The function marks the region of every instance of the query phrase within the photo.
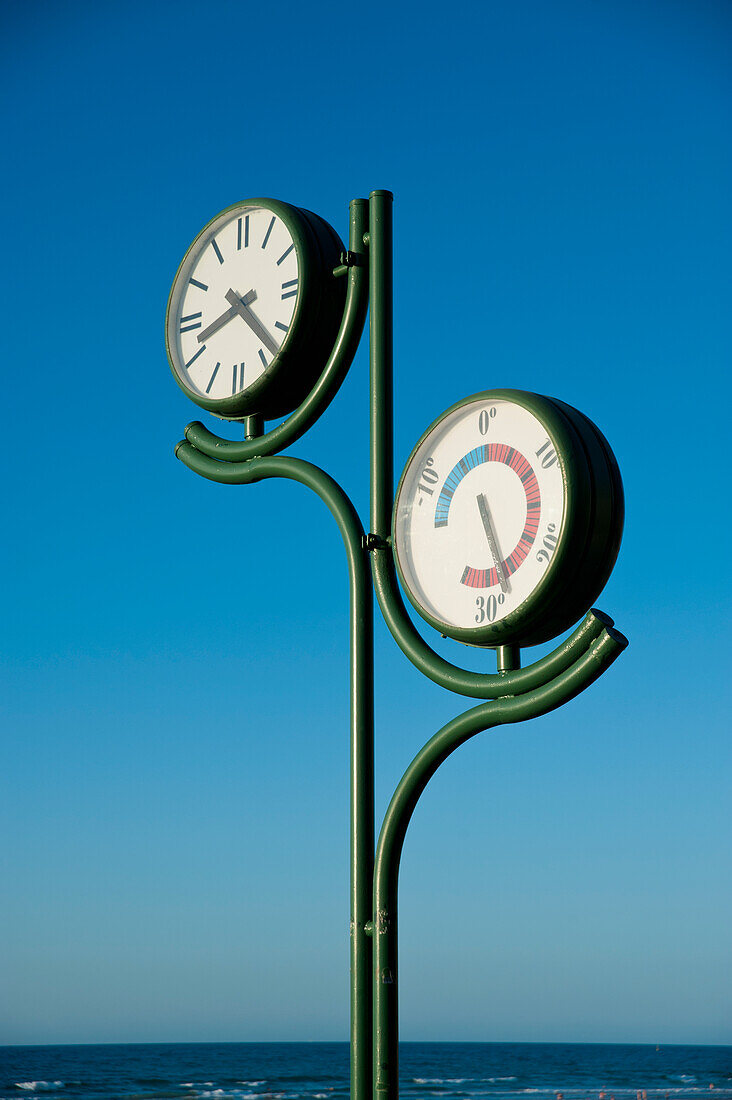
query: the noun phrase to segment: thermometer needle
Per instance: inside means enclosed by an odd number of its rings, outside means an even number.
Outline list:
[[[230,288],[225,297],[232,307],[246,323],[273,355],[278,355],[279,348],[270,334],[246,303],[245,299],[239,297],[234,290]]]
[[[496,537],[489,511],[485,495],[481,493],[477,497],[477,503],[486,536],[495,564],[501,588],[504,593],[508,593],[509,587],[505,573],[502,558],[500,554]]]
[[[234,305],[223,313],[204,330],[199,334],[197,338],[200,343],[204,342],[212,335],[237,315],[238,311]],[[249,305],[252,301],[256,300],[257,295],[255,290],[250,290],[241,300],[244,305]]]

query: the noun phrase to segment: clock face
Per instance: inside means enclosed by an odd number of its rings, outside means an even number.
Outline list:
[[[193,399],[202,398],[208,402],[225,401],[244,393],[264,375],[287,341],[299,300],[300,275],[298,250],[293,235],[280,214],[263,206],[240,204],[223,212],[206,227],[188,252],[175,279],[169,302],[166,335],[171,363],[181,383]]]
[[[479,635],[481,644],[501,644],[501,624],[519,621],[537,591],[545,588],[563,540],[567,513],[567,486],[558,442],[542,418],[519,401],[487,393],[470,400],[449,411],[429,430],[408,461],[398,492],[394,515],[394,547],[399,570],[411,602],[435,627],[464,641]]]

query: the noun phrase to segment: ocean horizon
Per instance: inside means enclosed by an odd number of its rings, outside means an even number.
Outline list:
[[[0,1046],[0,1100],[41,1094],[49,1100],[345,1100],[349,1093],[349,1044],[345,1042],[274,1042],[41,1044]],[[732,1046],[590,1043],[401,1042],[400,1047],[400,1091],[405,1100],[699,1100],[702,1095],[718,1100],[732,1100]]]

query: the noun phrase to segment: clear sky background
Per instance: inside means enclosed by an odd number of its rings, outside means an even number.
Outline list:
[[[7,1043],[348,1038],[348,730],[346,561],[335,525],[315,496],[284,481],[229,488],[200,480],[174,459],[173,447],[197,412],[173,382],[162,341],[166,295],[192,237],[225,205],[264,194],[316,210],[345,235],[349,199],[383,187],[395,192],[395,467],[400,471],[420,433],[450,403],[482,389],[508,385],[558,396],[588,413],[611,440],[625,478],[628,523],[618,565],[599,602],[632,643],[606,677],[557,714],[475,738],[442,768],[420,803],[406,843],[401,880],[402,1038],[732,1043],[730,631],[730,136],[732,12],[723,0],[536,0],[378,5],[5,0],[0,30],[3,166],[2,673],[0,1040]],[[463,704],[413,670],[377,621],[377,819],[412,755]],[[368,517],[367,349],[365,343],[335,404],[293,452],[329,469]],[[429,636],[453,660],[492,670],[492,657]]]

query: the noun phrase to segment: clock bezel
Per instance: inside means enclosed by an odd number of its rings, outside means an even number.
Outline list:
[[[392,520],[392,542],[393,556],[400,582],[411,604],[424,620],[443,635],[473,646],[490,648],[505,644],[535,645],[555,637],[572,623],[565,623],[560,597],[568,590],[589,535],[592,492],[591,476],[581,439],[572,421],[549,399],[534,393],[509,389],[494,389],[473,394],[452,405],[433,421],[413,448],[403,470],[396,492]],[[565,500],[564,513],[555,551],[543,577],[522,603],[499,622],[468,627],[459,627],[438,618],[424,606],[405,578],[400,553],[404,553],[398,533],[398,525],[401,493],[416,457],[432,433],[454,412],[471,404],[482,404],[498,399],[513,402],[524,408],[541,422],[557,454],[562,476]]]
[[[187,250],[177,269],[168,299],[165,320],[165,343],[169,364],[178,387],[198,406],[222,419],[236,421],[256,413],[268,419],[288,414],[304,399],[319,375],[337,334],[345,291],[344,280],[335,279],[332,273],[344,248],[336,232],[319,216],[280,200],[265,198],[252,198],[239,201],[223,209],[202,228]],[[217,223],[227,224],[238,215],[254,208],[268,210],[284,222],[295,245],[298,262],[298,292],[289,329],[277,354],[258,378],[241,392],[222,398],[210,398],[189,386],[186,381],[184,364],[180,363],[176,350],[176,319],[171,308],[181,280],[188,277],[200,252],[199,247],[202,238],[209,236]]]

